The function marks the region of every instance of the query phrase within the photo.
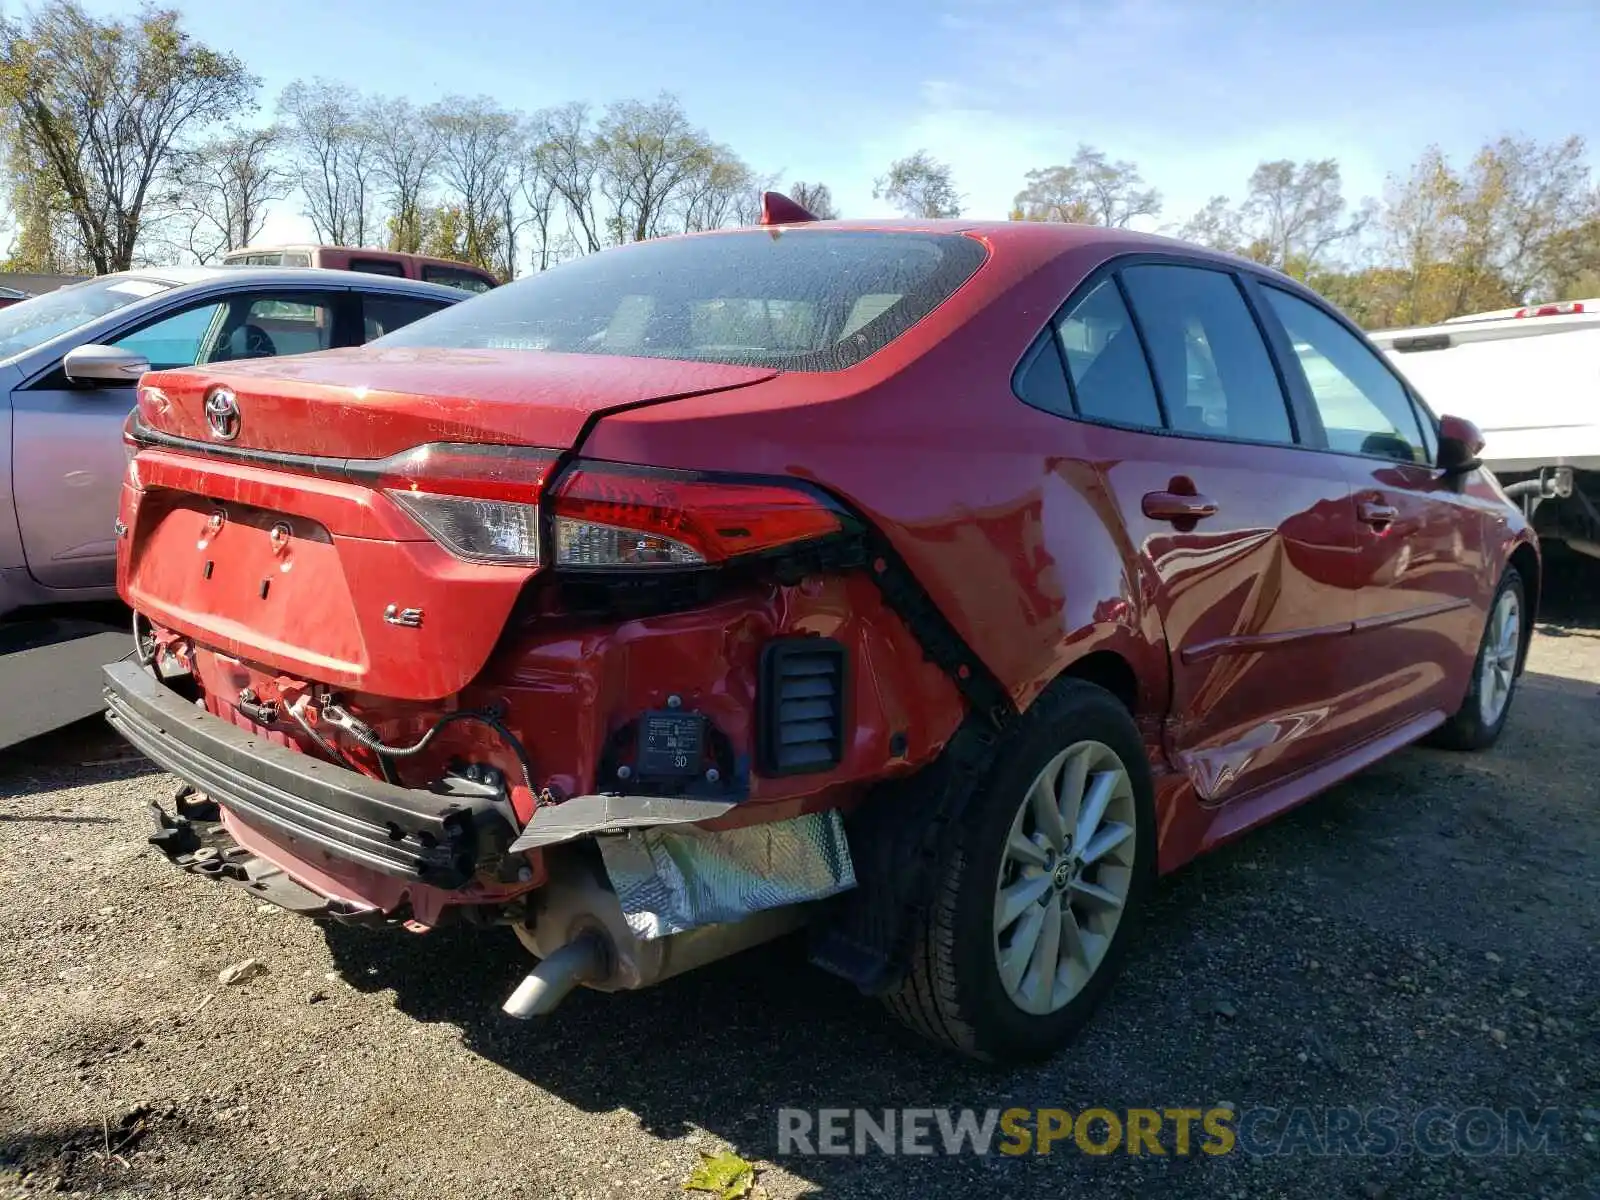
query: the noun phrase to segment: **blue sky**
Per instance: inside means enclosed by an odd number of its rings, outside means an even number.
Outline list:
[[[272,1],[264,5],[176,0],[198,38],[241,55],[263,79],[264,112],[290,79],[320,75],[427,103],[448,94],[486,94],[509,106],[532,109],[577,98],[595,102],[675,91],[695,122],[762,171],[829,183],[847,216],[883,212],[871,196],[872,180],[891,159],[922,147],[951,164],[971,215],[1002,217],[1028,169],[1066,160],[1081,140],[1137,162],[1166,198],[1165,220],[1179,222],[1214,193],[1239,194],[1252,167],[1263,158],[1337,157],[1352,201],[1381,191],[1386,173],[1404,169],[1430,142],[1461,158],[1500,132],[1555,138],[1577,133],[1600,147],[1600,0],[1268,0],[1258,5],[1218,0],[1041,0],[1033,5],[995,0],[809,0],[802,4],[693,0],[684,4],[610,0],[564,5],[496,0]],[[308,234],[289,205],[281,205],[269,234]],[[131,4],[91,0],[94,11],[127,11]]]

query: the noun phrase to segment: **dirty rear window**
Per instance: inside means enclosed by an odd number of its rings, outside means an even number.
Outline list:
[[[373,343],[380,346],[538,350],[683,359],[806,371],[839,370],[853,365],[901,335],[974,274],[987,253],[980,243],[963,235],[831,230],[774,232],[763,230],[637,243],[582,258],[500,288],[415,323]]]

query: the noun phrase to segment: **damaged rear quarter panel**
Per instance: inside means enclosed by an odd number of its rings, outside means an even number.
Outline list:
[[[599,786],[595,773],[610,737],[646,710],[665,708],[670,695],[680,695],[684,711],[701,711],[729,741],[736,757],[749,763],[754,758],[759,666],[762,647],[774,637],[814,634],[839,640],[847,649],[845,728],[848,732],[842,763],[827,772],[772,778],[751,773],[749,799],[715,827],[727,827],[847,805],[872,781],[913,770],[935,757],[960,720],[963,705],[952,682],[930,662],[866,576],[809,577],[798,586],[757,588],[691,611],[553,631],[539,624],[508,635],[486,671],[462,698],[469,705],[500,697],[509,703],[513,729],[527,744],[541,780],[566,795],[588,794]],[[896,733],[906,735],[903,754],[892,754],[890,742]]]
[[[736,471],[809,480],[845,499],[889,540],[934,604],[1023,709],[1073,662],[1094,651],[1110,651],[1127,662],[1141,690],[1134,706],[1139,713],[1166,713],[1169,697],[1165,642],[1133,546],[1081,425],[1024,405],[1012,391],[1011,372],[1064,297],[1106,257],[1104,247],[1089,245],[1046,258],[997,251],[986,266],[911,332],[845,372],[784,374],[760,387],[686,399],[667,405],[605,414],[581,446],[585,457],[709,471]]]

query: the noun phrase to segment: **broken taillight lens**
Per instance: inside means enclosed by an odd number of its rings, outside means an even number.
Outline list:
[[[472,561],[535,565],[539,562],[539,510],[534,505],[445,496],[422,491],[404,492],[391,489],[388,494],[439,543],[459,557]]]
[[[555,566],[579,568],[657,568],[718,564],[743,555],[765,551],[838,533],[843,528],[839,512],[824,496],[803,486],[580,460],[560,478],[551,495]]]
[[[539,501],[548,476],[558,456],[554,451],[502,445],[433,443],[363,467],[360,473],[382,489],[440,544],[458,557],[471,561],[535,566],[540,560]]]

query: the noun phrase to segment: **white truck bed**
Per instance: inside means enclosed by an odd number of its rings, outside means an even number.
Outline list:
[[[1538,471],[1541,467],[1569,466],[1577,470],[1600,471],[1600,300],[1581,302],[1579,311],[1517,317],[1514,310],[1427,327],[1385,331],[1369,335],[1436,412],[1458,415],[1476,423],[1487,439],[1482,461],[1498,475]]]

